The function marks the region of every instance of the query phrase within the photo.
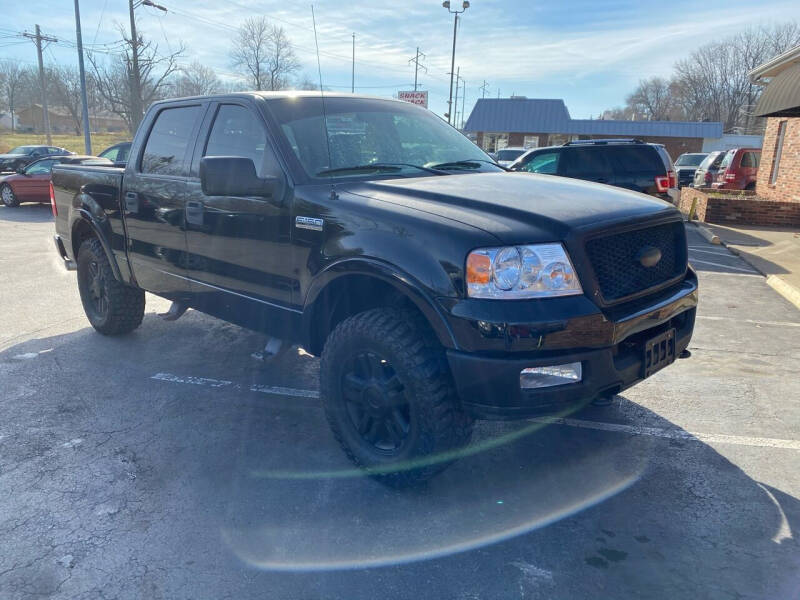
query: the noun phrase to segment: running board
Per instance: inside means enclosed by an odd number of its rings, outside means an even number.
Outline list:
[[[181,302],[173,301],[167,313],[159,313],[159,315],[163,320],[168,321],[174,321],[178,319],[186,312],[189,307],[187,304]]]

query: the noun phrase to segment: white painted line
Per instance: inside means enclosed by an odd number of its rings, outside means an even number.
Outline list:
[[[747,269],[739,267],[712,262],[695,259],[690,259],[690,263],[696,263],[714,266],[722,268],[731,269],[747,273],[756,274],[761,274],[757,271],[752,269]]]
[[[643,435],[662,438],[757,447],[762,447],[800,450],[800,440],[793,440],[692,432],[679,429],[667,429],[566,418],[548,417],[529,418],[531,422],[591,429],[635,435]],[[245,389],[244,386],[228,381],[197,377],[187,377],[164,373],[158,373],[150,378],[169,382],[220,388],[232,385],[231,389]],[[319,391],[313,390],[254,384],[246,388],[252,392],[308,398],[319,398]],[[218,386],[209,382],[215,382],[223,384]]]
[[[689,247],[690,252],[700,252],[720,256],[730,257],[734,256],[729,252],[725,251],[722,252],[702,249],[693,247]]]
[[[545,417],[529,419],[536,423],[561,425],[623,433],[689,441],[695,440],[704,442],[757,447],[763,447],[800,450],[800,440],[792,440],[782,439],[693,432],[677,429],[668,429],[610,423],[592,421],[567,418]]]
[[[310,398],[319,398],[320,396],[319,392],[314,390],[307,390],[274,386],[254,384],[249,389],[250,391],[268,394],[280,395]]]
[[[759,325],[786,327],[800,327],[800,322],[767,321],[754,320],[748,319],[742,319],[730,317],[706,316],[699,315],[695,318],[699,320],[722,321],[729,321],[739,323],[745,323]]]

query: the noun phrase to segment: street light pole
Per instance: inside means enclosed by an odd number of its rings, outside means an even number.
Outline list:
[[[88,156],[92,154],[87,91],[84,62],[79,6],[79,0],[74,0],[74,7],[76,24],[77,46],[78,51],[82,106],[82,117],[84,134],[85,152]]]
[[[450,87],[448,103],[448,111],[447,115],[448,119],[448,123],[452,123],[453,85],[453,81],[455,73],[455,57],[457,30],[459,14],[463,14],[470,5],[469,1],[464,0],[460,11],[451,9],[451,4],[449,0],[445,0],[442,5],[452,14],[454,14],[454,19],[453,40],[451,60],[450,83]]]

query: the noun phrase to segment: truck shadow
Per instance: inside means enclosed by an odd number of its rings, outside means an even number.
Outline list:
[[[409,490],[390,490],[353,470],[329,432],[318,398],[287,395],[274,387],[316,391],[317,360],[292,351],[267,367],[250,357],[262,338],[191,311],[180,321],[170,325],[149,314],[140,330],[123,338],[105,338],[86,328],[63,335],[26,341],[0,353],[4,423],[0,440],[0,473],[16,470],[0,502],[0,512],[20,520],[43,511],[49,516],[26,528],[24,542],[10,538],[14,562],[25,562],[38,553],[37,541],[48,530],[81,530],[70,547],[91,568],[102,563],[103,547],[82,547],[79,539],[106,539],[115,546],[115,562],[135,559],[142,565],[168,555],[181,558],[183,578],[197,572],[222,586],[231,571],[230,556],[263,571],[250,579],[254,589],[279,579],[311,594],[323,585],[328,598],[353,596],[357,568],[395,566],[394,570],[377,569],[382,580],[414,576],[409,593],[451,560],[478,560],[463,582],[479,597],[497,597],[498,574],[516,578],[519,570],[506,571],[512,558],[536,551],[568,592],[572,580],[598,576],[617,582],[618,590],[672,590],[732,590],[745,596],[786,597],[797,583],[795,530],[800,524],[800,502],[792,496],[757,482],[716,450],[655,413],[620,396],[611,408],[589,408],[571,418],[648,428],[664,435],[520,422],[482,422],[469,451],[429,484]],[[0,577],[1,584],[41,575],[35,566]],[[98,517],[98,506],[109,506],[114,521]],[[307,571],[338,571],[336,579]],[[674,584],[664,582],[665,572],[676,577]],[[224,593],[209,586],[209,598]],[[166,578],[159,589],[171,589]]]

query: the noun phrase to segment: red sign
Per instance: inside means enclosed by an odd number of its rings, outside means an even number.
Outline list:
[[[428,91],[398,91],[398,99],[428,108]]]

